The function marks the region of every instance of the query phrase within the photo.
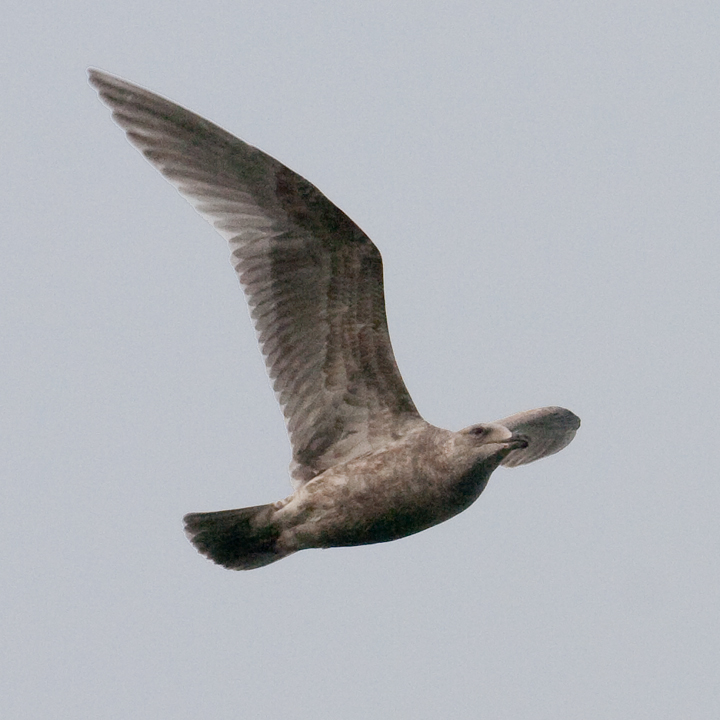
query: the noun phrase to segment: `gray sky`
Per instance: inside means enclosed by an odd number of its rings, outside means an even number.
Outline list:
[[[539,719],[717,718],[719,713],[720,547],[718,460],[720,318],[720,5],[708,2],[332,2],[227,2],[9,3],[0,27],[2,118],[0,341],[0,535],[3,589],[0,599],[0,714],[3,718],[186,719]],[[582,416],[583,426],[569,449],[528,467],[497,470],[477,504],[454,520],[403,541],[368,547],[304,552],[267,568],[238,574],[210,565],[181,534],[182,514],[271,502],[288,494],[289,447],[224,242],[128,144],[84,79],[91,64],[168,96],[270,153],[320,187],[374,239],[384,256],[389,322],[399,365],[419,409],[430,422],[453,429],[541,405],[564,405]]]

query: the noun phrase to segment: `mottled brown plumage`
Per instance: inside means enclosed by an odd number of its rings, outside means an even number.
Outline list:
[[[492,471],[500,464],[519,465],[559,451],[570,442],[580,424],[575,414],[561,408],[542,408],[455,433],[428,425],[419,415],[399,373],[388,334],[384,302],[382,261],[379,251],[361,229],[313,185],[277,161],[206,120],[153,93],[94,69],[89,78],[130,141],[229,242],[232,263],[244,288],[267,367],[285,417],[293,451],[291,470],[296,492],[285,500],[260,507],[186,516],[186,531],[199,550],[220,564],[237,569],[257,568],[301,549],[381,542],[412,534],[444,520],[466,508],[482,492]]]

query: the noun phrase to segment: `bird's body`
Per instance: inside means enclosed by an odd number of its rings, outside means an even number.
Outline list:
[[[432,426],[423,422],[383,449],[332,467],[302,485],[287,499],[269,505],[217,513],[191,514],[185,519],[201,550],[220,552],[227,565],[240,562],[236,556],[238,520],[244,525],[245,551],[256,541],[254,552],[242,554],[242,562],[250,566],[276,560],[302,549],[347,546],[391,541],[418,532],[448,519],[465,509],[477,499],[501,460],[514,448],[526,447],[527,441],[500,425],[473,426],[457,433]]]
[[[189,514],[185,519],[187,534],[202,553],[230,569],[249,569],[266,565],[301,549],[385,542],[419,532],[464,510],[479,496],[497,465],[516,466],[559,451],[573,439],[580,420],[567,409],[552,407],[518,413],[495,423],[478,424],[456,433],[429,425],[418,413],[397,369],[387,329],[380,253],[366,235],[315,187],[269,156],[196,115],[148,91],[93,69],[89,79],[130,139],[228,241],[234,266],[245,290],[271,378],[286,419],[293,450],[292,474],[296,491],[286,499],[269,505],[218,512]]]

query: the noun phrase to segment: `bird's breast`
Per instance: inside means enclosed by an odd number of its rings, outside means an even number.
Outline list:
[[[468,507],[480,494],[486,485],[489,474],[476,470],[454,476],[443,463],[427,462],[419,465],[409,460],[392,464],[374,462],[373,458],[366,458],[327,471],[302,487],[287,507],[287,519],[293,527],[291,532],[302,547],[325,547],[357,545],[390,541],[416,533],[450,518]]]

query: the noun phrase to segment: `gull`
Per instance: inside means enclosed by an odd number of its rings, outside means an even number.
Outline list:
[[[203,118],[154,93],[97,69],[90,69],[89,80],[129,140],[228,242],[235,271],[244,289],[273,388],[283,412],[292,449],[291,475],[294,492],[287,498],[267,505],[185,515],[185,532],[200,553],[228,569],[245,570],[267,565],[303,549],[348,546],[385,542],[408,536],[447,520],[470,506],[485,488],[492,472],[500,465],[514,467],[551,455],[569,445],[581,423],[577,415],[561,407],[548,407],[521,412],[495,422],[475,424],[456,432],[432,426],[420,416],[398,370],[387,329],[381,255],[364,231],[309,182],[273,158]]]

